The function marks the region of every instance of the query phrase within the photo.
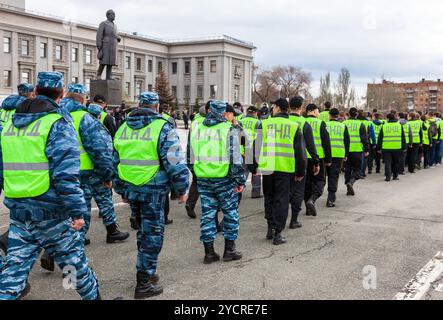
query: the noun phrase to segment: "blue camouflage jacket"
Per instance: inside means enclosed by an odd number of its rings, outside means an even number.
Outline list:
[[[166,122],[160,134],[158,149],[161,167],[159,172],[152,181],[145,185],[140,187],[131,184],[116,178],[114,182],[114,186],[117,193],[118,193],[128,200],[141,202],[146,201],[147,197],[153,192],[167,192],[172,188],[178,196],[186,195],[189,187],[190,174],[185,161],[185,157],[177,133],[170,122]],[[126,123],[132,129],[141,129],[158,119],[163,119],[161,115],[153,110],[143,108],[133,111],[128,117]],[[119,163],[119,156],[117,152],[114,152],[114,165],[116,170]]]
[[[2,109],[7,110],[5,111],[15,110],[17,106],[21,103],[26,100],[26,98],[22,96],[18,95],[10,95],[3,101],[2,105]]]
[[[246,183],[245,174],[243,164],[243,160],[240,147],[241,143],[236,128],[232,127],[231,130],[229,147],[230,161],[230,166],[228,176],[227,178],[217,179],[205,179],[208,180],[224,180],[229,179],[233,181],[236,186],[244,186]],[[217,125],[222,122],[227,122],[226,118],[222,115],[210,112],[206,117],[203,123],[205,126],[210,127]]]
[[[113,146],[112,139],[108,132],[102,124],[90,114],[86,114],[80,123],[79,129],[79,133],[83,147],[90,157],[94,165],[94,171],[82,171],[80,172],[82,180],[90,178],[93,174],[97,176],[104,182],[112,181],[114,177],[115,173],[113,165]],[[65,98],[60,103],[60,107],[65,109],[70,113],[81,110],[87,111],[83,105],[73,99]]]
[[[51,178],[51,182],[49,191],[42,195],[35,198],[13,199],[5,198],[4,204],[10,209],[11,219],[22,221],[30,221],[65,220],[69,218],[78,219],[83,217],[83,213],[87,211],[86,205],[83,192],[80,186],[79,176],[80,162],[80,155],[78,145],[77,135],[69,119],[62,118],[54,124],[49,135],[45,150],[49,163],[49,173]],[[50,113],[56,113],[63,114],[63,112],[54,101],[46,97],[38,96],[37,98],[25,101],[17,107],[17,112],[12,118],[13,123],[16,128],[22,128],[41,118]],[[1,184],[3,187],[3,161],[0,161],[0,176]],[[2,157],[1,146],[0,147],[0,157]]]

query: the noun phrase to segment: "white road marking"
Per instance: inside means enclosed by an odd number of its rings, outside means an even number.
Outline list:
[[[406,286],[403,290],[396,295],[395,300],[421,300],[428,292],[431,288],[431,286],[443,273],[443,252],[439,252]]]

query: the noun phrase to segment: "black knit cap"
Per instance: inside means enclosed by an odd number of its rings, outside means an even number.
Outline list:
[[[309,104],[308,106],[307,104],[306,111],[308,113],[314,111],[317,109],[319,110],[319,107],[317,105],[313,104]]]

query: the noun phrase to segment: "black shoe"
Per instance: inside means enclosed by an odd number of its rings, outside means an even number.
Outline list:
[[[270,227],[268,227],[268,231],[266,237],[267,240],[273,240],[274,238],[274,229],[273,229]]]
[[[213,243],[211,244],[205,244],[205,253],[204,264],[208,265],[216,262],[220,261],[220,256],[215,252]]]
[[[2,250],[6,256],[7,253],[8,241],[8,237],[9,235],[7,231],[6,233],[0,236],[0,250]]]
[[[400,174],[400,175],[404,176],[406,174],[403,172],[398,174]]]
[[[333,208],[335,207],[336,195],[334,193],[330,193],[328,194],[327,205],[325,205],[329,208]]]
[[[197,217],[194,209],[192,208],[188,205],[186,205],[186,208],[185,206],[187,213],[187,215],[192,219],[196,219]]]
[[[103,217],[103,215],[100,211],[99,213],[99,218],[102,219]]]
[[[89,246],[91,244],[91,240],[87,238],[85,238],[84,242],[84,246]]]
[[[163,293],[163,289],[161,285],[159,285],[158,280],[158,276],[151,277],[144,273],[138,272],[137,275],[137,286],[136,286],[134,298],[138,300],[145,299],[160,295]]]
[[[273,245],[278,246],[284,244],[288,243],[287,242],[286,238],[281,235],[281,233],[276,233],[275,237],[274,238]]]
[[[401,180],[397,177],[394,177],[393,179],[394,181],[398,181]]]
[[[351,183],[347,183],[349,184],[346,184],[347,190],[347,196],[355,196],[355,192],[352,184]]]
[[[377,171],[376,169],[376,174],[380,174],[381,172],[381,170],[379,168]]]
[[[133,217],[131,217],[130,220],[130,224],[132,229],[137,231],[138,230],[142,229],[141,228],[137,220],[137,218]]]
[[[173,224],[174,221],[170,219],[166,219],[165,221],[165,225],[169,225]]]
[[[252,193],[251,198],[254,199],[260,199],[264,197],[259,193]]]
[[[242,259],[242,254],[238,251],[236,249],[235,241],[225,240],[225,249],[223,259],[224,263],[225,262],[237,261]]]
[[[55,266],[54,261],[45,250],[44,252],[40,260],[41,266],[44,270],[46,270],[50,272],[54,272],[55,270]]]
[[[289,229],[294,230],[302,228],[302,224],[296,220],[292,221],[291,222],[289,228]]]
[[[335,203],[333,202],[328,200],[327,203],[327,208],[334,208],[335,207]]]
[[[28,281],[23,291],[19,297],[18,300],[20,300],[24,298],[30,293],[31,289],[31,286]]]
[[[307,210],[310,212],[310,216],[316,217],[317,215],[317,213],[314,200],[312,199],[313,198],[309,199],[306,203]]]
[[[370,170],[369,172],[368,170],[368,175],[372,175],[372,170]]]
[[[390,182],[392,180],[388,178],[387,179],[386,177],[385,182]]]
[[[111,225],[106,227],[107,231],[107,243],[110,244],[123,241],[129,238],[130,234],[125,232],[121,232],[118,228],[117,223],[116,225],[115,223]]]

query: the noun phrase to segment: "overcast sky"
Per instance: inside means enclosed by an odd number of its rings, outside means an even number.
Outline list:
[[[335,76],[342,66],[349,68],[360,97],[366,94],[366,84],[380,79],[381,74],[395,81],[417,81],[423,78],[435,79],[443,77],[443,46],[442,42],[443,20],[443,2],[439,0],[391,0],[387,1],[371,0],[364,1],[340,0],[252,0],[248,1],[232,0],[113,0],[102,1],[80,0],[28,0],[26,8],[95,24],[105,19],[105,10],[113,8],[117,15],[116,22],[120,30],[131,31],[163,38],[174,38],[224,34],[255,43],[256,47],[255,62],[261,66],[294,64],[311,73],[313,77],[312,93],[318,92],[318,81],[323,74],[329,71]]]

